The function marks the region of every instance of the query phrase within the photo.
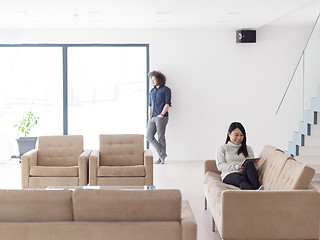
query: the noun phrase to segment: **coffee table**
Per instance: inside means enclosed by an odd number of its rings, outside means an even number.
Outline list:
[[[44,189],[49,190],[67,190],[84,189],[88,189],[107,190],[154,190],[157,188],[154,186],[144,185],[142,186],[49,186]]]

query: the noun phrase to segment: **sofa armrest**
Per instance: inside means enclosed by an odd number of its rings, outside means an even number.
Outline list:
[[[153,157],[152,153],[150,149],[146,149],[144,152],[144,163],[146,174],[145,185],[152,186],[153,184]]]
[[[86,150],[79,156],[78,160],[79,172],[79,186],[86,186],[88,182],[88,166],[89,158],[91,151],[92,150]]]
[[[190,206],[188,201],[184,200],[182,202],[181,218],[182,236],[182,240],[196,240],[197,238],[197,224]]]
[[[99,151],[97,150],[92,150],[89,157],[89,185],[92,186],[96,186],[97,184],[97,170],[99,166]]]
[[[278,191],[227,190],[222,193],[222,232],[221,234],[222,238],[251,238],[308,239],[319,239],[320,197],[320,193],[316,191],[308,190]]]
[[[33,149],[24,154],[21,158],[21,165],[22,188],[28,188],[29,186],[30,167],[32,166],[36,166],[37,164],[37,155],[38,151],[37,149]]]
[[[221,173],[217,168],[216,164],[216,160],[206,160],[204,166],[204,173],[205,175],[207,171],[215,172],[216,173],[221,174]]]

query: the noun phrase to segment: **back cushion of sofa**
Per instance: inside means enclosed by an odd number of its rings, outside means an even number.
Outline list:
[[[280,174],[279,179],[279,183],[277,186],[279,190],[299,190],[306,189],[311,181],[315,173],[315,170],[296,161],[292,159],[290,159],[289,158]]]
[[[72,206],[72,191],[66,190],[56,191],[58,190],[0,190],[0,222],[44,222],[67,221],[73,221]]]
[[[137,134],[117,134],[113,135],[105,134],[100,134],[100,146],[99,150],[100,154],[100,165],[109,166],[123,166],[144,165],[144,136]]]
[[[279,189],[279,186],[277,186],[279,183],[279,177],[281,172],[284,167],[289,156],[280,151],[275,151],[271,152],[267,159],[261,168],[259,172],[263,172],[262,173],[260,180],[261,182],[267,190],[272,190]]]
[[[181,194],[179,190],[103,190],[81,189],[76,189],[73,194],[73,203],[74,221],[123,221],[180,221],[181,217]]]
[[[268,159],[269,157],[270,159],[271,154],[276,151],[282,151],[271,145],[265,145],[259,156],[260,159],[259,160],[256,165],[257,165],[259,177],[260,182],[262,182],[263,176],[266,169],[265,165]]]
[[[38,165],[43,166],[78,166],[78,157],[82,154],[83,150],[83,136],[79,135],[67,135],[63,136],[40,136],[38,144]]]

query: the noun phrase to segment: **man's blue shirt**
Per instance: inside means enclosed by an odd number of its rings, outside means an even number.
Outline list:
[[[149,105],[152,108],[151,117],[155,117],[159,115],[162,111],[165,105],[168,104],[171,106],[171,89],[165,86],[160,86],[159,88],[155,87],[152,89],[151,90],[149,96]],[[164,116],[168,117],[168,111],[167,111]]]

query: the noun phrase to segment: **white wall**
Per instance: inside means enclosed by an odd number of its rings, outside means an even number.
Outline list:
[[[150,29],[104,30],[100,29],[74,30],[8,30],[4,29],[0,31],[1,43],[150,43],[150,50],[151,70],[155,69],[160,70],[168,77],[167,85],[172,89],[173,97],[169,123],[167,129],[168,160],[203,160],[215,157],[215,152],[219,145],[224,143],[228,126],[233,121],[239,121],[243,123],[247,131],[248,144],[252,146],[257,156],[264,145],[269,144],[286,149],[288,140],[292,135],[292,131],[298,126],[298,122],[285,114],[279,117],[275,112],[301,53],[312,26],[294,27],[276,27],[268,26],[257,30],[257,44],[235,44],[235,30],[207,29]]]

